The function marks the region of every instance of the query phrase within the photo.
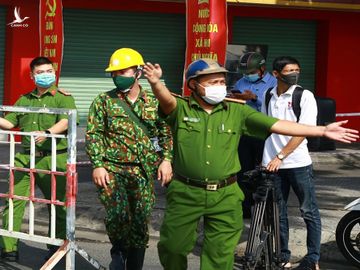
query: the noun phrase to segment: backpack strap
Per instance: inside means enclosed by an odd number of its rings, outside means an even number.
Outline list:
[[[265,98],[265,103],[266,113],[268,116],[268,108],[270,100],[272,96],[273,95],[269,92],[274,88],[272,87],[271,87],[266,91]]]
[[[296,123],[297,121],[298,123],[300,116],[301,112],[301,108],[300,103],[301,99],[304,89],[301,87],[297,86],[294,90],[292,96],[292,107],[295,115],[297,119]]]

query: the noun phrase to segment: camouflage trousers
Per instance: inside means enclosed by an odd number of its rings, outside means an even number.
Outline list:
[[[155,199],[153,179],[147,179],[145,172],[140,166],[123,166],[114,172],[109,171],[110,183],[106,188],[99,188],[98,192],[100,201],[104,206],[106,211],[105,224],[110,241],[113,243],[120,241],[124,243],[126,247],[139,248],[147,247],[149,238],[148,225],[153,207],[154,207]]]

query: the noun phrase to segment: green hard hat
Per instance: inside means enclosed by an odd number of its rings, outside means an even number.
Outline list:
[[[264,58],[260,53],[254,52],[249,52],[244,54],[243,54],[240,59],[240,63],[239,66],[240,72],[245,73],[249,73],[259,69],[264,65],[265,65],[266,62]]]

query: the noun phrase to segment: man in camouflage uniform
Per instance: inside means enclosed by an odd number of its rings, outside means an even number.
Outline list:
[[[172,142],[170,130],[166,124],[160,119],[157,112],[158,104],[151,91],[147,92],[139,85],[139,81],[144,63],[142,57],[137,51],[127,48],[123,48],[114,52],[110,59],[109,67],[105,70],[111,73],[116,88],[97,96],[90,107],[86,137],[86,149],[93,166],[93,179],[98,188],[99,198],[105,207],[106,213],[105,222],[109,238],[112,244],[110,269],[125,269],[125,264],[127,269],[142,269],[145,251],[149,238],[147,226],[155,200],[153,182],[154,177],[161,181],[163,185],[170,181],[172,174],[171,162],[172,156]],[[158,145],[151,143],[158,141]]]
[[[52,62],[48,58],[42,57],[36,57],[30,64],[31,73],[30,74],[36,85],[34,90],[20,97],[15,104],[15,106],[28,107],[39,107],[72,109],[76,109],[73,97],[57,88],[55,84],[56,78]],[[66,115],[57,114],[21,113],[10,112],[4,118],[0,118],[0,129],[10,129],[14,127],[19,127],[22,132],[37,132],[40,134],[65,134],[68,127],[68,120]],[[39,136],[35,138],[35,169],[51,170],[51,140],[43,136]],[[18,260],[19,255],[18,250],[18,239],[7,237],[0,237],[0,243],[2,251],[1,256],[2,260],[9,260],[14,261]],[[28,172],[14,171],[14,194],[20,196],[24,196],[28,197],[30,193],[30,177]],[[22,136],[22,151],[16,154],[15,159],[15,167],[26,168],[30,168],[30,136]],[[66,239],[66,207],[56,206],[56,237]],[[67,149],[67,139],[57,139],[57,158],[56,162],[58,171],[66,171]],[[26,201],[22,200],[14,200],[14,220],[13,227],[14,231],[19,231],[24,213]],[[39,187],[47,199],[51,199],[51,183],[49,174],[39,174],[35,173],[36,183]],[[65,201],[66,191],[66,176],[56,176],[56,200]],[[3,228],[7,230],[8,226],[9,210],[7,202],[3,215]],[[45,259],[50,258],[53,253],[57,250],[57,246],[49,246],[49,251]]]

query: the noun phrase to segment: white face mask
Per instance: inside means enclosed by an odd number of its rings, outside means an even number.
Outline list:
[[[204,87],[205,89],[205,96],[202,96],[203,99],[208,103],[212,105],[218,104],[219,103],[223,101],[227,93],[225,85],[216,85],[212,86],[208,86]]]

